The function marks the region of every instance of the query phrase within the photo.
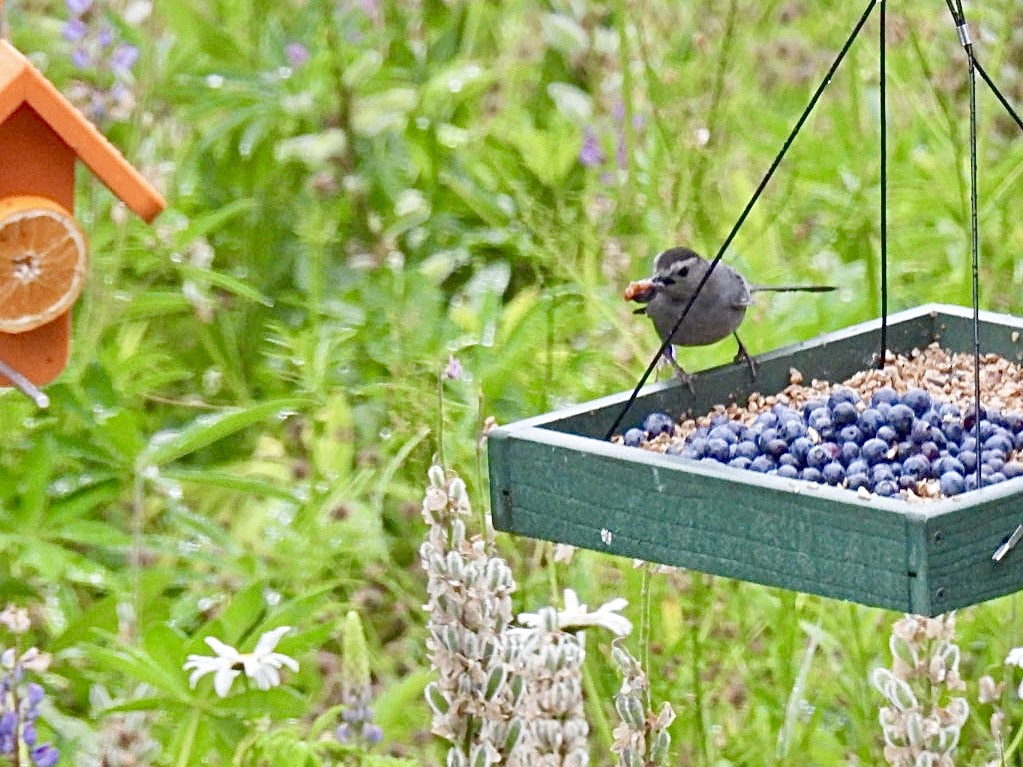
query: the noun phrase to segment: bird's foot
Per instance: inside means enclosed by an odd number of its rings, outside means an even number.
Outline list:
[[[673,355],[667,353],[662,356],[671,366],[674,369],[675,375],[682,384],[688,387],[691,393],[696,393],[693,384],[694,375],[686,372],[677,362]]]
[[[736,333],[734,336],[738,346],[738,351],[734,359],[735,364],[745,360],[749,366],[752,378],[756,379],[758,370],[756,361],[752,355],[750,355],[748,351],[742,343]]]

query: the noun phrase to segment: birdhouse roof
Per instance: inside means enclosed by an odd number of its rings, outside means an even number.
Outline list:
[[[0,40],[0,123],[4,122],[23,105],[30,107],[104,184],[134,212],[147,222],[155,218],[166,206],[160,194],[86,118],[15,48],[4,40]]]

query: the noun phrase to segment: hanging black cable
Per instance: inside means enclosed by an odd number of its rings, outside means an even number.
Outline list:
[[[629,398],[606,434],[606,439],[610,439],[614,434],[638,397],[639,393],[663,355],[671,344],[671,340],[687,316],[702,290],[761,195],[828,85],[879,0],[871,0],[864,11],[788,136],[749,200],[715,255],[693,294],[636,385]]]
[[[881,281],[880,290],[881,312],[880,347],[878,362],[878,368],[884,368],[888,347],[887,341],[888,289],[887,258],[887,210],[888,206],[887,183],[887,115],[886,80],[886,5],[882,1],[879,13],[879,98],[880,108],[879,112],[880,122],[880,251]]]
[[[945,0],[955,23],[960,41],[966,53],[968,66],[970,172],[970,233],[972,269],[971,278],[973,318],[974,372],[974,402],[976,447],[978,456],[981,448],[981,413],[980,357],[981,353],[979,309],[979,246],[978,201],[976,71],[973,47],[961,0]],[[976,470],[977,488],[982,486],[981,463],[978,459]]]

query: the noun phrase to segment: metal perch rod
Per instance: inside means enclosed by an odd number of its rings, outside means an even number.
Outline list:
[[[0,373],[4,376],[20,391],[35,402],[38,407],[45,408],[49,405],[49,397],[31,382],[28,378],[1,359],[0,360]],[[2,10],[2,4],[3,0],[0,0],[0,10]]]

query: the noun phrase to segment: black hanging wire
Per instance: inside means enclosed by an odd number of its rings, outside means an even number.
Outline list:
[[[870,1],[823,78],[762,179],[715,255],[693,294],[636,385],[630,396],[604,438],[611,439],[636,400],[642,388],[671,344],[671,340],[688,315],[697,298],[758,200],[839,67],[879,0]]]
[[[886,83],[886,4],[882,1],[879,14],[879,73],[880,135],[880,256],[881,278],[880,292],[881,310],[880,348],[878,368],[884,368],[888,349],[887,338],[888,293],[887,222],[888,195],[887,190],[887,108]]]
[[[979,254],[977,140],[976,70],[973,47],[961,0],[945,0],[955,23],[960,41],[966,53],[968,62],[970,173],[970,229],[972,272],[971,276],[973,320],[974,370],[974,403],[976,451],[978,456],[976,468],[976,480],[978,488],[982,486],[982,467],[979,458],[981,444],[981,412],[980,357],[981,353],[979,307]]]

